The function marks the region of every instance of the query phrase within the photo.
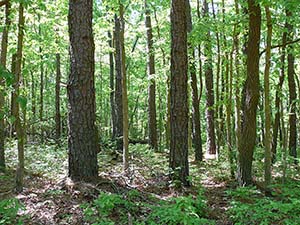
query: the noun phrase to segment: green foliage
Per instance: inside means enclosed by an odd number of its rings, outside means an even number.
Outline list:
[[[23,223],[21,218],[17,218],[17,214],[20,209],[22,209],[22,206],[17,199],[6,199],[8,200],[4,200],[0,201],[0,225],[20,224],[24,224]]]
[[[214,224],[214,222],[202,217],[206,216],[205,215],[205,211],[206,205],[202,192],[200,192],[195,199],[191,195],[187,197],[182,197],[174,198],[167,202],[161,202],[160,206],[153,206],[152,208],[153,210],[149,217],[149,224],[168,224],[173,225],[182,224],[186,225],[201,224]]]
[[[276,191],[272,194],[276,197],[271,198],[262,196],[263,195],[258,196],[259,191],[254,188],[243,187],[236,190],[227,193],[234,199],[231,202],[231,207],[228,212],[231,218],[235,224],[262,224],[266,225],[271,224],[298,224],[300,217],[300,209],[299,190],[299,184],[289,184],[284,186],[280,185],[273,186]]]

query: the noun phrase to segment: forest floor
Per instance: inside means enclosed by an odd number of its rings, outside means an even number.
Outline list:
[[[21,194],[14,194],[14,171],[16,159],[16,147],[11,144],[11,149],[7,154],[9,168],[5,173],[0,173],[0,199],[16,198],[21,203],[17,213],[22,220],[24,224],[79,224],[157,224],[155,223],[143,223],[148,217],[153,208],[158,208],[161,200],[170,203],[171,199],[183,196],[191,196],[191,199],[187,198],[179,204],[191,204],[186,207],[194,207],[194,201],[201,192],[204,204],[202,217],[208,220],[201,224],[216,224],[225,225],[234,224],[231,220],[228,211],[232,197],[227,193],[237,188],[236,182],[230,179],[229,169],[226,163],[208,158],[201,163],[191,162],[190,170],[193,186],[189,188],[175,188],[176,184],[170,183],[168,177],[167,153],[155,153],[144,146],[140,145],[131,146],[131,161],[130,172],[126,174],[122,173],[122,162],[110,150],[102,151],[99,155],[99,179],[89,183],[74,183],[66,177],[67,169],[67,155],[66,148],[57,149],[53,146],[32,146],[27,148],[25,185],[24,190]],[[94,213],[96,208],[102,210],[105,218],[101,219],[101,214]],[[105,208],[114,208],[115,205],[121,208],[108,213]],[[104,193],[109,193],[113,196],[122,196],[122,198],[108,198]],[[96,202],[99,195],[103,197],[100,203]],[[0,205],[0,218],[1,216],[1,203]],[[188,222],[185,224],[198,224]],[[161,208],[163,211],[168,208]]]

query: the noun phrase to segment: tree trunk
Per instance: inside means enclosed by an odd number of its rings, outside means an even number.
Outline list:
[[[23,189],[24,164],[24,133],[23,126],[21,120],[20,109],[20,105],[15,99],[16,103],[16,118],[15,125],[16,123],[16,128],[18,151],[18,167],[16,171],[16,188],[17,192],[21,192]],[[21,71],[22,63],[23,46],[24,30],[25,19],[24,16],[24,8],[22,3],[20,3],[19,8],[18,34],[18,40],[16,58],[15,72],[16,80],[16,99],[20,96],[21,77],[22,73]]]
[[[271,14],[270,10],[268,6],[265,6],[266,17],[267,21],[267,38],[265,63],[264,80],[264,95],[265,123],[265,163],[264,161],[265,169],[265,186],[267,189],[271,182],[271,118],[270,97],[270,80],[271,52],[272,30],[272,21]]]
[[[241,186],[248,185],[252,184],[252,167],[253,155],[256,139],[256,121],[257,109],[259,98],[259,48],[261,28],[261,14],[260,5],[255,2],[255,0],[248,0],[249,18],[249,33],[247,51],[247,77],[244,88],[243,93],[242,103],[241,132],[241,139],[238,148],[239,153],[238,158],[238,181]]]
[[[215,132],[214,119],[214,98],[213,77],[212,59],[212,55],[211,36],[209,30],[206,35],[206,39],[204,49],[205,60],[204,63],[205,82],[206,90],[206,110],[207,132],[207,153],[210,154],[216,154]],[[204,0],[203,7],[204,16],[208,18],[208,4],[206,0]]]
[[[16,72],[16,53],[12,55],[11,70],[12,73],[14,77],[13,85],[13,90],[11,94],[11,117],[15,119],[14,120],[16,119],[16,109],[17,105],[16,98],[17,100],[16,91],[16,86],[18,85],[17,81]],[[15,120],[11,125],[10,136],[13,137],[15,132]]]
[[[157,134],[156,113],[156,104],[155,95],[156,91],[155,78],[155,50],[153,47],[153,40],[152,29],[150,11],[147,2],[147,0],[145,0],[145,5],[146,15],[145,22],[147,33],[147,48],[148,60],[147,64],[148,70],[148,77],[149,81],[148,92],[148,123],[149,143],[150,147],[154,149],[157,149]]]
[[[122,61],[120,43],[121,27],[120,23],[120,19],[116,14],[115,17],[115,30],[114,34],[115,40],[115,71],[116,69],[115,76],[115,97],[114,101],[115,105],[115,114],[116,118],[115,137],[117,141],[117,148],[118,150],[122,150],[123,145],[122,141],[118,141],[123,135],[123,113],[122,92]]]
[[[59,140],[61,136],[61,122],[60,105],[60,86],[61,76],[60,59],[60,55],[58,52],[56,55],[56,86],[55,93],[56,91],[55,98],[55,108],[56,112],[55,115],[56,139],[57,143],[59,143]]]
[[[172,180],[179,180],[183,185],[188,186],[190,185],[188,178],[189,174],[188,155],[188,117],[187,74],[188,67],[187,46],[186,0],[172,0],[171,11],[171,79],[170,86],[171,106],[170,121],[171,127],[170,150],[170,158],[169,156],[170,168],[173,170],[171,176]]]
[[[295,80],[295,64],[294,49],[292,45],[289,45],[288,48],[288,73],[287,71],[288,75],[289,97],[289,152],[290,156],[297,158],[297,129],[296,122],[297,124],[296,111],[296,102],[297,98]],[[294,29],[292,24],[288,23],[287,26],[288,30],[287,41],[292,41],[293,37]],[[292,13],[291,12],[287,10],[286,14],[287,18],[291,18],[292,17]]]
[[[123,4],[119,1],[119,5],[120,27],[120,40],[121,62],[122,84],[122,94],[123,122],[122,120],[123,126],[123,172],[127,172],[129,168],[129,142],[128,115],[128,107],[127,86],[126,65],[125,43],[124,42],[125,23],[124,16],[124,8]]]
[[[189,69],[191,77],[192,99],[192,124],[193,142],[195,150],[195,161],[202,161],[203,157],[202,146],[201,132],[200,115],[200,111],[199,100],[197,82],[196,70],[195,61],[195,52],[193,47],[191,43],[188,43],[189,55],[190,53],[189,60]],[[187,20],[187,30],[189,34],[192,30],[192,24],[191,9],[189,0],[186,0]]]
[[[68,18],[70,41],[70,53],[71,69],[69,77],[67,89],[69,105],[68,119],[69,121],[68,146],[69,152],[69,176],[74,180],[89,180],[98,176],[97,154],[99,151],[99,147],[97,137],[97,132],[95,124],[96,117],[95,112],[95,98],[94,75],[94,44],[92,28],[92,22],[93,0],[69,0],[69,14]]]
[[[3,116],[0,116],[0,170],[4,170],[5,168],[5,150],[4,146],[5,142],[5,136],[4,117],[4,113],[3,108],[4,110],[5,100],[4,93],[5,82],[2,76],[0,76],[0,85],[1,89],[0,94],[0,112]],[[0,58],[1,62],[1,70],[6,70],[7,53],[8,43],[8,33],[10,26],[11,22],[10,17],[10,2],[8,1],[5,6],[5,25],[2,33],[1,48],[1,54]]]

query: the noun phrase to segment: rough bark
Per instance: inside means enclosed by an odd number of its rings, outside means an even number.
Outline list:
[[[290,156],[297,157],[297,127],[296,108],[296,104],[297,96],[296,92],[295,75],[295,63],[294,50],[293,45],[289,45],[288,48],[288,53],[287,57],[288,63],[288,69],[287,73],[288,77],[289,97],[289,152]],[[287,26],[288,30],[287,41],[291,41],[293,38],[294,29],[292,24],[288,23]],[[286,15],[288,17],[292,17],[292,13],[291,12],[287,10]]]
[[[68,137],[69,163],[69,177],[74,180],[89,180],[98,176],[97,155],[99,149],[97,137],[97,132],[95,124],[95,98],[94,75],[94,44],[92,28],[92,22],[93,0],[69,0],[69,13],[68,18],[70,41],[70,53],[71,69],[68,82],[67,89],[69,105],[68,108],[68,124],[69,128]]]
[[[55,126],[56,134],[55,132],[56,138],[56,140],[59,144],[59,140],[61,136],[61,121],[60,104],[60,86],[61,76],[60,59],[60,55],[58,52],[56,55],[56,80],[55,97]]]
[[[249,34],[247,46],[247,77],[244,86],[242,102],[241,133],[240,142],[238,148],[238,181],[241,186],[248,185],[252,184],[252,166],[253,156],[256,138],[257,109],[259,98],[259,48],[261,28],[261,12],[260,5],[254,0],[248,0],[249,20]]]
[[[17,192],[21,192],[23,189],[24,164],[24,131],[23,126],[21,120],[20,109],[20,105],[17,101],[16,104],[16,119],[15,123],[17,139],[18,153],[18,166],[16,172],[16,188]],[[19,9],[18,34],[18,40],[16,57],[15,74],[16,78],[16,82],[17,82],[15,91],[16,93],[16,99],[19,97],[20,93],[21,80],[22,70],[21,72],[22,64],[23,50],[24,28],[25,21],[24,14],[24,8],[22,3],[19,4]]]
[[[116,118],[115,137],[118,140],[123,140],[118,138],[123,136],[123,113],[122,92],[122,64],[121,55],[120,40],[121,30],[120,19],[116,14],[115,17],[115,29],[114,34],[115,40],[114,38],[115,44],[115,97],[114,101],[115,105],[115,114]],[[123,145],[122,141],[117,141],[117,148],[118,150],[122,150]]]
[[[129,168],[129,141],[128,110],[128,104],[127,89],[127,85],[126,64],[125,43],[124,37],[125,27],[124,12],[124,8],[123,4],[119,1],[119,5],[120,27],[120,40],[121,62],[122,84],[122,94],[123,116],[123,122],[122,120],[123,126],[123,172],[127,172]]]
[[[188,186],[189,184],[188,178],[189,174],[188,155],[188,117],[187,74],[188,65],[187,50],[187,34],[186,11],[186,0],[172,0],[171,9],[171,80],[170,84],[171,108],[170,121],[171,127],[170,150],[170,158],[169,156],[170,168],[174,171],[170,178],[181,181],[182,185]]]
[[[271,181],[271,118],[270,97],[270,80],[271,52],[272,30],[272,21],[271,14],[270,10],[268,6],[265,6],[266,17],[267,21],[267,35],[266,54],[265,61],[264,82],[264,100],[265,128],[265,161],[264,163],[265,167],[265,171],[264,175],[265,179],[265,186],[266,188],[270,185]]]
[[[5,147],[4,149],[5,135],[4,112],[2,111],[4,108],[5,103],[4,90],[5,81],[1,76],[0,78],[0,85],[1,89],[0,94],[0,142],[0,170],[4,170],[5,168]],[[6,70],[7,53],[8,43],[8,33],[10,26],[11,22],[10,17],[10,5],[9,1],[8,1],[5,7],[5,25],[2,33],[1,48],[1,57],[0,55],[1,70]]]
[[[216,154],[215,128],[214,122],[214,97],[213,76],[212,54],[212,50],[211,37],[209,30],[206,35],[206,40],[204,46],[204,53],[205,57],[204,66],[205,79],[206,93],[206,111],[207,133],[207,144],[206,142],[207,149],[207,153],[210,154]],[[204,0],[203,7],[203,15],[208,18],[208,4],[206,0]]]
[[[151,148],[156,149],[158,148],[157,143],[157,131],[156,110],[156,100],[155,96],[156,94],[155,73],[155,51],[153,47],[153,39],[152,28],[150,11],[147,2],[147,0],[145,0],[145,9],[146,11],[145,24],[147,32],[147,54],[148,58],[147,63],[147,68],[149,84],[148,89],[148,128],[149,140],[149,144]]]
[[[198,161],[202,161],[203,157],[202,146],[201,132],[200,115],[200,109],[198,91],[197,81],[195,59],[195,52],[193,47],[191,43],[188,43],[189,55],[189,69],[191,78],[192,98],[192,128],[193,142],[195,150],[195,160]],[[189,0],[186,0],[187,22],[187,30],[189,34],[192,30],[192,24],[191,9]]]

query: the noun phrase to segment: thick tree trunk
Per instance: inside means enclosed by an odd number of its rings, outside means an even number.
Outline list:
[[[249,18],[249,34],[247,50],[247,77],[243,92],[242,106],[241,131],[241,137],[240,142],[238,148],[239,153],[238,158],[238,181],[241,186],[248,185],[252,184],[252,167],[253,155],[256,139],[256,121],[257,109],[259,98],[259,48],[261,28],[261,14],[260,5],[255,2],[255,0],[248,0]]]
[[[188,67],[187,46],[186,0],[172,0],[171,9],[171,80],[170,84],[171,106],[170,122],[171,126],[170,153],[170,168],[173,170],[172,179],[180,180],[182,184],[186,186],[190,185],[188,178],[189,174],[188,155],[188,117],[187,74]]]
[[[150,12],[147,2],[147,0],[145,0],[145,5],[146,15],[145,22],[147,33],[147,48],[148,60],[147,64],[148,70],[148,77],[149,81],[148,92],[148,128],[149,140],[149,144],[151,148],[156,149],[158,148],[157,143],[157,137],[156,106],[156,102],[155,95],[156,91],[155,78],[155,50],[153,47],[153,41],[152,28]]]
[[[118,150],[122,150],[123,143],[122,143],[122,139],[118,138],[123,136],[123,112],[122,91],[122,64],[121,53],[120,40],[121,30],[120,19],[116,14],[115,17],[115,29],[114,34],[115,40],[114,38],[115,44],[115,97],[114,101],[115,105],[115,114],[116,118],[115,137],[117,141],[117,147]]]
[[[56,140],[58,144],[61,136],[61,121],[60,104],[60,86],[61,76],[60,59],[60,55],[58,52],[56,55],[56,79],[55,100],[55,111],[56,111],[55,116]]]
[[[24,131],[23,126],[21,120],[20,109],[20,105],[17,101],[16,104],[16,118],[15,125],[16,123],[16,128],[18,151],[18,167],[16,171],[16,188],[17,192],[21,192],[23,189],[24,164]],[[20,3],[19,8],[18,34],[18,42],[17,46],[16,63],[15,69],[16,83],[17,81],[15,93],[16,91],[16,99],[19,97],[20,93],[21,80],[22,70],[21,72],[22,64],[23,50],[24,28],[25,21],[24,14],[24,8],[22,3]]]
[[[114,78],[115,80],[114,71],[114,62],[113,51],[111,50],[109,53],[110,74],[110,97],[111,115],[111,125],[112,139],[115,139],[116,137],[116,120],[115,101],[114,97],[115,95]],[[113,47],[113,40],[110,30],[108,33],[108,42],[109,46],[112,50]]]
[[[3,94],[5,82],[2,76],[0,76],[0,85],[1,89],[0,94],[0,112],[3,116],[0,116],[0,170],[4,170],[5,168],[5,150],[4,146],[5,142],[5,131],[4,116],[3,108],[4,110],[5,101],[4,92]],[[2,33],[1,48],[1,57],[0,55],[1,70],[6,70],[7,53],[8,43],[8,33],[11,22],[10,17],[10,5],[9,0],[6,4],[5,9],[5,25]]]
[[[297,157],[297,129],[296,106],[297,94],[296,94],[295,73],[295,59],[294,55],[293,46],[289,44],[288,49],[288,54],[287,58],[288,62],[288,75],[289,97],[289,152],[290,156]],[[288,23],[287,27],[288,29],[287,42],[292,41],[293,37],[294,30],[293,25]],[[286,14],[287,17],[290,18],[292,17],[292,13],[289,11],[287,11]]]
[[[201,132],[200,117],[200,110],[199,101],[198,90],[197,81],[195,59],[195,52],[191,43],[188,43],[189,55],[190,53],[189,60],[189,69],[191,77],[192,99],[192,124],[193,142],[195,150],[195,160],[198,161],[202,161],[203,157],[202,146]],[[189,0],[186,0],[187,22],[187,30],[189,34],[192,30],[192,24],[191,9]]]
[[[95,114],[95,98],[94,75],[94,44],[92,28],[92,22],[93,0],[69,0],[69,14],[68,18],[70,39],[70,51],[71,71],[69,77],[67,89],[69,104],[68,118],[69,122],[68,146],[69,152],[69,176],[74,180],[89,180],[98,176],[97,155],[99,148],[97,137],[97,132],[95,124],[96,115]]]
[[[270,10],[268,6],[265,6],[266,17],[267,21],[267,39],[266,50],[264,78],[264,96],[265,124],[265,163],[264,161],[265,169],[265,186],[266,188],[270,185],[271,181],[271,118],[270,97],[270,80],[271,52],[272,30],[272,21],[271,14]]]
[[[207,153],[210,154],[216,154],[215,130],[214,119],[214,98],[213,77],[212,58],[212,54],[211,37],[210,32],[207,32],[206,37],[207,37],[205,42],[204,51],[205,58],[204,65],[205,80],[206,92],[206,110],[207,132],[207,144],[206,142],[207,149]],[[204,0],[203,7],[204,16],[208,18],[208,4],[206,0]]]

